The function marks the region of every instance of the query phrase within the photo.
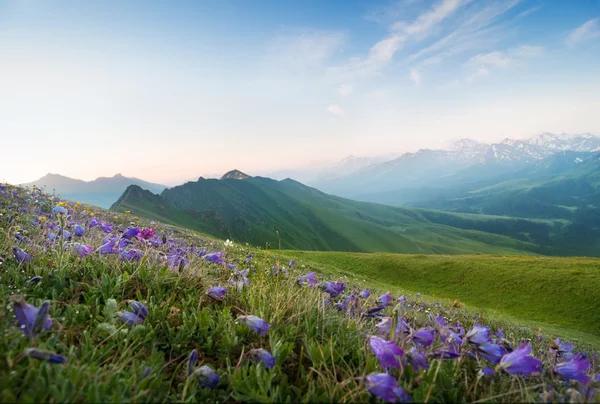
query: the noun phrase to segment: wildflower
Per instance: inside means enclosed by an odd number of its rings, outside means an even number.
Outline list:
[[[139,380],[140,382],[145,379],[151,374],[152,370],[153,369],[149,366],[147,367],[146,367]]]
[[[390,375],[385,373],[372,373],[365,377],[365,384],[369,392],[375,396],[388,402],[394,403],[399,401],[402,402],[410,401],[410,397],[403,388],[398,386],[396,379]]]
[[[145,228],[141,230],[140,237],[145,240],[149,240],[155,237],[155,230],[152,228]]]
[[[591,379],[585,373],[590,367],[590,361],[581,359],[583,354],[579,353],[570,360],[565,362],[560,363],[554,368],[554,372],[558,374],[567,379],[576,380],[586,385]]]
[[[51,327],[53,322],[52,321],[48,314],[49,306],[49,302],[44,302],[39,309],[29,304],[21,297],[19,296],[13,298],[14,304],[14,312],[26,337],[32,338],[43,329],[47,329]]]
[[[211,287],[208,292],[207,295],[213,299],[217,300],[221,300],[227,292],[227,288],[226,287],[218,286],[214,286],[216,287]]]
[[[40,276],[35,276],[31,278],[26,282],[30,284],[35,284],[41,281],[42,279],[42,277]]]
[[[553,343],[551,347],[557,351],[559,357],[563,360],[569,360],[573,357],[573,353],[572,352],[575,346],[571,343],[563,343],[561,339],[557,338]]]
[[[84,258],[91,254],[94,250],[93,247],[84,245],[78,243],[73,245],[73,247],[77,253],[81,258]]]
[[[274,356],[268,351],[264,349],[251,349],[248,353],[254,361],[258,362],[262,362],[265,366],[265,368],[270,369],[274,367],[276,360]]]
[[[232,247],[233,245],[233,241],[230,241],[228,238],[224,243],[225,247]]]
[[[141,324],[144,320],[148,313],[147,307],[140,302],[136,301],[132,301],[130,305],[129,311],[121,311],[117,313],[117,317],[123,322],[132,327],[136,324]]]
[[[385,369],[392,368],[401,368],[401,363],[400,359],[404,354],[403,350],[394,343],[375,336],[370,336],[368,339],[370,347],[373,352],[380,362],[382,367]]]
[[[425,369],[429,368],[429,364],[424,353],[414,347],[406,354],[409,360],[409,362],[415,371],[419,371],[421,369]]]
[[[80,225],[76,225],[73,230],[73,234],[77,237],[83,237],[85,233],[85,229],[81,226]]]
[[[122,237],[126,239],[130,239],[136,237],[137,237],[137,235],[141,233],[141,231],[139,227],[132,227],[125,231],[122,235]]]
[[[244,323],[252,330],[262,336],[266,335],[270,328],[270,325],[264,320],[256,316],[250,315],[245,316],[238,316],[238,320]]]
[[[102,225],[101,224],[100,221],[99,221],[95,218],[93,218],[89,223],[89,227],[93,227]]]
[[[252,264],[252,255],[251,253],[247,255],[246,258],[246,263],[250,264],[251,262]]]
[[[26,348],[24,352],[26,356],[36,359],[46,361],[53,364],[61,364],[66,362],[66,357],[46,351],[35,348]]]
[[[216,252],[214,253],[206,254],[204,257],[205,260],[215,264],[219,264],[224,262],[223,257],[222,259],[223,252]]]
[[[423,328],[418,330],[413,334],[412,338],[415,343],[422,346],[430,346],[433,342],[434,338],[434,334],[432,330],[425,328]]]
[[[527,344],[523,344],[516,350],[502,357],[499,366],[502,369],[511,374],[515,374],[528,375],[535,372],[540,372],[542,365],[541,361],[529,355],[531,351],[531,345]]]
[[[466,338],[469,343],[477,345],[482,344],[488,343],[490,340],[490,328],[483,326],[475,325],[472,330],[467,333]]]
[[[229,281],[230,285],[236,285],[238,289],[240,293],[245,285],[247,288],[250,284],[250,282],[248,278],[247,279],[248,271],[249,270],[239,271],[236,270],[233,274],[232,277]]]
[[[329,294],[332,298],[336,297],[342,293],[344,293],[343,292],[345,288],[345,284],[342,282],[324,282],[322,283],[323,289],[323,291]]]
[[[67,209],[62,206],[55,206],[52,210],[53,213],[57,215],[64,215],[68,213]]]
[[[459,357],[460,355],[461,354],[451,349],[441,349],[429,354],[430,359],[431,358],[436,359],[454,359]]]
[[[362,291],[359,295],[360,298],[366,299],[370,296],[370,292],[369,289],[366,289]]]
[[[489,344],[484,344],[478,345],[476,349],[479,354],[484,358],[491,362],[496,364],[499,363],[503,356],[507,354],[506,350],[502,345],[487,343]]]
[[[24,251],[21,249],[17,247],[13,247],[13,253],[15,258],[18,263],[26,263],[30,262],[33,258],[33,254],[28,254]]]
[[[381,319],[381,321],[377,324],[374,326],[380,331],[378,332],[382,335],[389,335],[389,334],[391,330],[391,319],[388,317],[386,317]]]
[[[133,261],[140,261],[143,256],[143,254],[141,250],[135,249],[126,250],[122,249],[120,252],[120,256],[121,260],[130,262]]]
[[[198,379],[203,386],[211,388],[216,386],[220,382],[220,377],[212,367],[208,365],[204,365],[194,371],[194,375],[198,376]]]
[[[199,356],[198,352],[194,349],[190,354],[187,361],[187,377],[191,376],[194,372],[195,366],[198,360]]]
[[[443,342],[450,345],[457,346],[462,345],[463,341],[461,337],[450,329],[449,327],[441,327],[439,331],[439,333]]]
[[[291,260],[288,265],[290,268],[294,266],[295,264],[295,260]]]
[[[393,299],[389,292],[387,292],[387,293],[381,296],[377,299],[377,302],[381,305],[385,307],[390,305]]]
[[[318,279],[317,281],[315,272],[310,272],[308,273],[303,275],[299,277],[298,282],[299,285],[302,286],[307,285],[312,287],[318,284]]]
[[[488,367],[485,367],[479,371],[479,375],[482,376],[491,376],[495,374],[495,371],[492,369]]]
[[[109,238],[102,246],[98,248],[98,252],[103,255],[114,254],[120,253],[119,252],[119,250],[114,240],[110,239]]]

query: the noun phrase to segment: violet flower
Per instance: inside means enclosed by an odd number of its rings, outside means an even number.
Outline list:
[[[570,360],[565,362],[560,363],[554,368],[554,372],[558,374],[567,379],[576,380],[584,384],[586,384],[590,381],[590,377],[584,373],[590,368],[590,361],[586,359],[582,359],[582,355],[583,354],[579,353]]]
[[[401,368],[401,358],[405,352],[393,342],[388,341],[376,336],[370,336],[368,340],[371,350],[378,359],[381,365],[384,369],[395,368]]]
[[[477,345],[482,344],[488,343],[490,340],[490,327],[475,325],[472,330],[469,331],[466,335],[466,339],[469,343]]]
[[[35,348],[26,348],[24,352],[26,356],[39,360],[47,361],[52,364],[62,364],[66,362],[67,358],[61,355],[56,354],[46,351]]]
[[[244,316],[239,316],[237,319],[247,325],[250,329],[262,336],[266,335],[270,328],[270,325],[264,320],[256,316],[252,315],[248,315]]]
[[[489,361],[496,364],[500,362],[500,361],[507,353],[506,349],[502,346],[497,344],[488,343],[486,344],[481,344],[476,347],[477,353],[484,358]]]
[[[322,282],[323,291],[328,294],[333,298],[337,297],[339,295],[344,291],[345,287],[345,283],[343,282],[332,282],[326,281],[328,282]]]
[[[400,402],[405,402],[410,401],[410,397],[403,388],[398,386],[396,379],[390,375],[385,373],[372,373],[366,376],[364,380],[367,390],[376,397],[391,403]]]
[[[215,387],[219,383],[220,379],[219,375],[216,372],[210,365],[204,365],[194,371],[194,375],[198,377],[198,379],[203,386],[211,388]]]
[[[213,299],[217,300],[221,300],[227,292],[227,288],[226,287],[218,286],[214,286],[216,287],[212,287],[208,290],[207,295]]]
[[[30,262],[33,258],[33,254],[28,254],[24,251],[21,249],[17,247],[13,247],[13,254],[16,260],[19,264],[26,263]]]
[[[393,299],[389,292],[387,292],[387,293],[381,296],[377,299],[377,302],[381,305],[385,307],[390,305],[393,300]]]
[[[535,372],[540,372],[542,368],[542,364],[541,361],[529,355],[531,351],[531,345],[527,344],[523,344],[519,348],[503,357],[500,362],[499,366],[507,372],[513,374],[528,375]]]
[[[433,343],[434,337],[435,339],[434,334],[432,330],[426,328],[422,328],[413,333],[412,338],[413,342],[417,344],[418,345],[425,346],[429,346]]]
[[[26,337],[32,338],[43,329],[47,329],[51,327],[53,322],[51,318],[48,316],[49,302],[44,302],[39,309],[29,304],[21,297],[19,296],[13,298],[14,303],[13,307],[14,313]],[[38,332],[34,332],[34,327],[35,329]]]
[[[248,354],[254,361],[258,362],[262,362],[265,366],[266,369],[270,369],[274,367],[276,360],[274,356],[268,351],[264,349],[253,349],[248,352]]]

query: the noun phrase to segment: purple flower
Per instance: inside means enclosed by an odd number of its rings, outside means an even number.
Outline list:
[[[417,345],[426,346],[430,346],[433,342],[434,338],[434,334],[432,330],[425,328],[424,328],[417,330],[412,336],[413,342],[417,344]]]
[[[389,292],[387,292],[387,293],[381,296],[377,299],[377,302],[381,305],[385,307],[390,305],[393,300],[393,299]]]
[[[584,384],[586,384],[590,381],[590,377],[584,373],[590,368],[590,361],[586,359],[587,360],[582,360],[582,355],[583,354],[579,353],[570,360],[565,362],[560,363],[554,368],[554,372],[558,374],[567,379],[576,380]]]
[[[211,287],[207,293],[207,295],[213,299],[217,300],[221,300],[227,292],[227,288],[226,287],[218,286],[214,286],[216,287]]]
[[[262,336],[266,335],[270,328],[270,325],[264,320],[256,316],[252,315],[248,315],[246,316],[238,316],[238,320],[246,324],[249,328],[257,333]]]
[[[415,371],[419,371],[421,369],[425,369],[429,368],[429,364],[424,353],[420,351],[413,347],[410,351],[406,354],[409,360],[409,362]]]
[[[359,295],[360,298],[367,299],[370,295],[371,294],[369,290],[370,289],[364,289]]]
[[[429,355],[430,358],[437,359],[454,359],[459,357],[460,355],[461,354],[453,350],[444,349],[440,349],[430,354]]]
[[[206,387],[212,388],[216,386],[220,381],[220,377],[212,367],[208,365],[204,365],[199,368],[195,370],[194,375],[196,375],[201,384]]]
[[[294,266],[295,264],[295,260],[291,260],[289,263],[289,266],[290,268]]]
[[[93,218],[89,223],[89,227],[93,227],[102,225],[101,224],[100,221],[99,221],[95,218]]]
[[[115,242],[111,239],[112,240],[108,240],[100,247],[98,249],[99,254],[105,255],[112,254],[118,254],[119,252],[118,246],[117,246]]]
[[[55,206],[52,210],[53,213],[59,215],[64,215],[68,212],[67,209],[61,206]]]
[[[272,369],[275,365],[276,359],[272,356],[270,352],[264,349],[251,349],[248,353],[254,361],[264,363],[266,369]]]
[[[450,329],[451,328],[445,327],[441,327],[439,331],[442,341],[447,344],[457,346],[462,345],[463,341],[461,337]]]
[[[141,230],[140,237],[145,240],[149,240],[155,237],[155,229],[151,228],[145,228]]]
[[[77,253],[81,258],[84,258],[88,256],[93,253],[94,250],[93,247],[84,245],[78,243],[73,245],[73,247]]]
[[[475,325],[472,330],[467,333],[466,338],[469,343],[477,345],[482,344],[488,343],[490,340],[490,327]]]
[[[131,301],[129,311],[121,311],[117,313],[117,317],[123,322],[132,327],[137,324],[141,324],[144,320],[148,314],[148,310],[146,306],[140,302],[136,301]]]
[[[222,259],[223,252],[213,252],[215,253],[206,254],[204,257],[205,260],[215,264],[223,263],[223,257]]]
[[[329,282],[324,282],[322,283],[323,291],[328,294],[333,298],[337,297],[339,295],[344,291],[345,287],[345,283],[341,282],[331,282],[327,281]]]
[[[194,349],[190,354],[187,361],[187,377],[191,376],[194,372],[196,363],[197,363],[199,356],[198,352]]]
[[[130,262],[133,261],[140,261],[143,256],[143,252],[137,249],[124,250],[124,249],[120,251],[120,256],[121,260]]]
[[[484,358],[489,361],[496,364],[499,363],[503,356],[505,356],[507,353],[506,349],[500,345],[488,343],[489,344],[481,344],[476,347],[477,352]]]
[[[73,234],[77,237],[83,237],[85,233],[85,229],[81,226],[80,225],[76,225],[73,230]]]
[[[441,316],[437,316],[435,319],[436,323],[441,327],[446,327],[448,324],[446,320],[442,317]]]
[[[133,227],[129,229],[122,234],[122,237],[126,239],[130,239],[136,237],[139,233],[140,235],[141,231],[139,227]]]
[[[102,230],[106,233],[111,233],[112,231],[112,225],[108,223],[102,223],[101,226]]]
[[[388,317],[386,317],[381,319],[381,321],[377,324],[375,326],[378,330],[380,335],[384,335],[388,336],[391,330],[391,319]]]
[[[32,338],[43,329],[49,329],[52,325],[52,319],[48,316],[49,304],[48,302],[44,302],[39,309],[27,303],[22,297],[19,296],[14,298],[14,312],[26,337]]]
[[[35,348],[26,348],[24,352],[26,356],[39,360],[47,361],[52,364],[61,364],[66,362],[66,357],[46,351]]]
[[[252,264],[252,255],[251,253],[247,255],[246,258],[246,263],[250,264],[251,262]]]
[[[299,277],[298,282],[299,285],[302,286],[306,285],[311,286],[318,284],[318,279],[317,281],[315,272],[310,272],[308,273],[303,275]]]
[[[367,390],[376,397],[391,403],[410,401],[410,397],[403,388],[398,386],[396,379],[390,375],[385,373],[371,373],[364,379]]]
[[[382,367],[386,370],[390,368],[401,368],[401,358],[405,352],[393,342],[388,341],[376,336],[369,336],[368,341],[371,349],[380,362]]]
[[[572,359],[573,355],[572,350],[573,352],[574,346],[572,343],[563,343],[561,339],[557,338],[554,342],[553,347],[557,350],[558,354],[559,357],[563,360],[568,360]]]
[[[523,344],[516,350],[504,356],[500,362],[500,367],[510,374],[528,375],[535,372],[540,372],[542,368],[542,364],[541,361],[529,355],[531,351],[531,346],[528,344]]]
[[[491,376],[495,374],[495,371],[492,369],[488,367],[484,367],[484,368],[480,370],[481,377],[482,376]]]
[[[30,262],[33,258],[33,254],[28,254],[24,251],[21,249],[17,247],[13,247],[13,253],[15,258],[18,263],[26,263]]]

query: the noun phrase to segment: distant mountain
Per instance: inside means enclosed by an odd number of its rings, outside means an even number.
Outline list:
[[[84,181],[67,177],[57,174],[48,174],[43,177],[35,181],[20,185],[28,187],[36,186],[50,193],[54,193],[66,199],[77,201],[101,207],[107,209],[118,199],[128,186],[132,185],[136,185],[153,192],[161,192],[168,187],[148,182],[135,178],[129,178],[119,174],[112,177],[100,177],[92,181]]]
[[[560,151],[591,152],[600,147],[600,138],[591,134],[571,135],[546,133],[526,140],[505,139],[499,143],[485,144],[469,139],[460,139],[445,150],[422,149],[414,153],[407,153],[395,159],[358,170],[354,173],[329,180],[313,182],[312,185],[326,192],[355,199],[397,204],[403,204],[414,200],[412,194],[419,189],[424,188],[432,190],[464,188],[477,183],[520,171],[531,165]],[[395,201],[393,195],[399,195]]]
[[[431,210],[388,206],[351,200],[329,195],[290,179],[278,181],[267,178],[244,176],[244,178],[203,179],[167,189],[158,196],[132,184],[111,208],[116,211],[129,210],[137,215],[188,228],[222,238],[228,238],[261,246],[267,243],[274,248],[336,251],[426,253],[471,253],[476,252],[497,253],[532,252],[546,254],[572,254],[577,251],[561,236],[553,237],[566,231],[561,221],[537,221],[489,216],[460,214]]]

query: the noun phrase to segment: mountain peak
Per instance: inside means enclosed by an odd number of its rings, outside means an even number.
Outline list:
[[[236,169],[234,169],[224,174],[221,178],[221,180],[228,179],[236,179],[241,180],[245,179],[250,178],[250,176]]]

